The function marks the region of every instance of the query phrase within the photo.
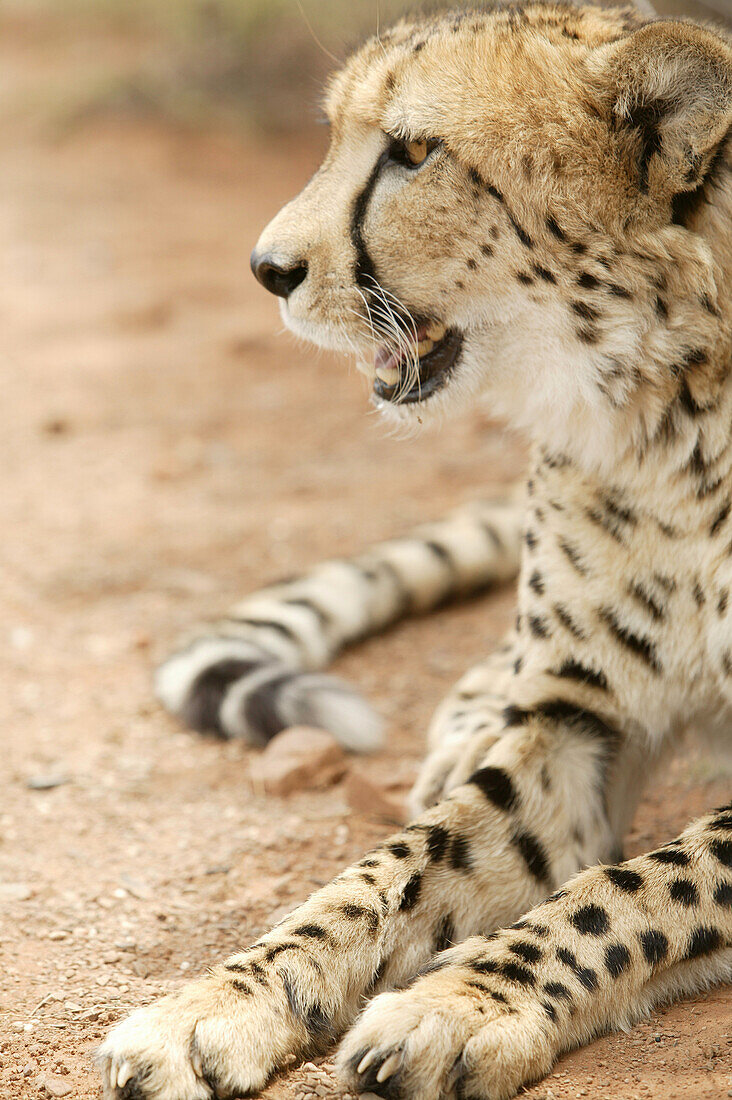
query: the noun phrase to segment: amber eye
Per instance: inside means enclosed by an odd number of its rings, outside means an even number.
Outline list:
[[[405,150],[410,161],[413,165],[417,166],[423,163],[427,158],[429,151],[428,143],[424,140],[412,141],[405,143]]]
[[[430,154],[438,145],[439,141],[422,139],[418,140],[408,140],[392,138],[389,153],[390,160],[408,168],[413,169],[420,167],[427,159]]]

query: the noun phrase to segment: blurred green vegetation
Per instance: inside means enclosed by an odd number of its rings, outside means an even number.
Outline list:
[[[161,114],[187,123],[206,123],[212,118],[287,129],[315,116],[325,75],[360,41],[403,14],[447,8],[484,6],[480,0],[339,0],[0,0],[0,15],[16,12],[26,18],[74,25],[75,31],[133,36],[148,46],[139,56],[90,88],[78,88],[78,110]],[[655,0],[659,13],[717,19],[729,18],[732,0]]]

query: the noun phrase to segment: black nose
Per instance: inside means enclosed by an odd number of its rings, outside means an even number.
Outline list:
[[[287,299],[304,280],[307,276],[308,268],[306,262],[300,262],[288,267],[282,266],[276,263],[271,255],[260,256],[254,251],[251,257],[251,268],[258,281],[272,294]]]

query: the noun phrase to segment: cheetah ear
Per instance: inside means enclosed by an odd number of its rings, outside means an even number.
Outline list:
[[[657,21],[646,25],[626,38],[601,48],[594,60],[601,73],[604,87],[610,91],[613,126],[627,131],[631,142],[629,151],[638,165],[639,190],[662,200],[699,188],[722,141],[732,126],[732,46],[716,34],[699,26],[676,21]]]

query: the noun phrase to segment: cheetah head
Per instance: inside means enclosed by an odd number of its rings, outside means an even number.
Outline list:
[[[353,352],[372,383],[373,403],[391,419],[408,422],[457,409],[486,394],[496,413],[550,434],[581,416],[589,427],[631,406],[640,381],[661,392],[670,362],[712,340],[718,299],[718,271],[708,241],[692,228],[732,124],[732,48],[723,38],[689,23],[643,21],[631,13],[535,2],[521,9],[458,13],[398,27],[365,45],[332,80],[325,103],[332,139],[325,161],[303,192],[280,212],[262,234],[252,258],[254,273],[280,299],[285,322],[295,333],[330,349]]]

